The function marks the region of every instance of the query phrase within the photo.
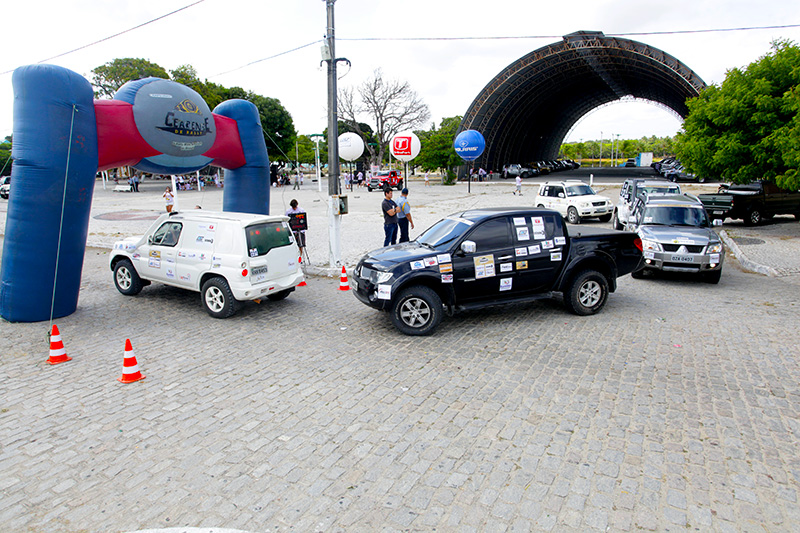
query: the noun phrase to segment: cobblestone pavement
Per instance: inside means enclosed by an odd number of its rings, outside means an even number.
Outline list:
[[[791,216],[777,216],[758,227],[746,227],[739,221],[727,221],[725,225],[725,232],[735,246],[735,250],[745,266],[755,271],[774,276],[787,276],[800,274],[800,224]]]
[[[795,531],[800,519],[800,449],[800,367],[797,360],[798,276],[769,277],[743,272],[730,257],[719,286],[672,275],[637,281],[626,275],[600,315],[575,318],[556,301],[476,311],[445,320],[434,337],[412,338],[397,334],[386,315],[361,305],[333,279],[314,277],[283,302],[248,303],[229,320],[212,320],[202,310],[198,295],[164,286],[149,286],[137,297],[124,297],[114,290],[105,249],[88,248],[78,312],[57,321],[71,362],[48,366],[47,324],[0,324],[0,523],[6,531],[116,531],[185,526],[234,528],[249,531],[612,531],[693,529],[703,531]],[[361,219],[377,226],[381,220],[359,206],[343,231],[348,250],[375,246],[373,230],[352,233]],[[125,338],[130,338],[145,380],[125,385],[119,383]],[[459,189],[430,207],[418,200],[419,226],[458,208]],[[142,221],[117,220],[91,232],[135,234]],[[502,205],[508,195],[481,191],[460,201]],[[149,208],[126,205],[124,211]]]

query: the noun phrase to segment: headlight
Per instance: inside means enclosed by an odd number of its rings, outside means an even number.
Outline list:
[[[660,243],[650,240],[642,239],[643,250],[646,251],[663,252],[663,249]]]
[[[579,206],[583,208],[587,208],[591,206],[592,205],[588,202],[579,202]]]
[[[706,254],[717,253],[721,253],[722,251],[722,243],[711,243],[713,244],[709,244],[706,250]]]
[[[394,275],[390,272],[373,271],[370,272],[370,280],[373,284],[377,285],[378,284],[382,284],[388,282]]]

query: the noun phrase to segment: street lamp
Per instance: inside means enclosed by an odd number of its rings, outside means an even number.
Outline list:
[[[324,134],[312,134],[308,136],[315,142],[315,162],[316,172],[318,187],[318,192],[321,192],[321,174],[319,154],[319,142],[324,138]]]

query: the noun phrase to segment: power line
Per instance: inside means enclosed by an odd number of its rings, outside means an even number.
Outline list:
[[[537,35],[535,36],[493,36],[483,37],[477,36],[455,37],[358,37],[348,38],[336,37],[340,41],[458,41],[473,40],[477,41],[486,40],[521,40],[544,39],[561,39],[564,35]],[[798,28],[800,24],[787,25],[731,28],[650,32],[633,32],[604,34],[609,37],[643,36],[654,35],[672,35],[702,33],[727,32],[775,29]],[[272,59],[310,46],[322,42],[322,40],[317,40],[268,57],[259,59],[233,69],[219,73],[208,78],[213,78],[243,69],[258,63]]]
[[[484,36],[448,37],[359,37],[353,38],[337,37],[337,40],[344,41],[453,41],[476,40],[519,40],[542,39],[561,39],[564,35],[533,35],[529,36]],[[745,31],[777,29],[798,28],[800,24],[786,25],[710,29],[643,32],[611,33],[605,35],[609,37],[643,36],[656,35],[672,35],[702,33]]]
[[[112,39],[135,30],[165,18],[204,2],[206,0],[197,0],[197,1],[160,16],[117,33],[87,44],[66,52],[38,61],[37,60],[37,65],[90,47]],[[4,75],[13,72],[13,69],[0,73],[0,75]]]
[[[319,39],[294,48],[271,56],[256,60],[236,68],[216,74],[209,77],[212,78],[234,72],[258,63],[261,62],[276,58],[278,57],[322,42],[323,40]]]

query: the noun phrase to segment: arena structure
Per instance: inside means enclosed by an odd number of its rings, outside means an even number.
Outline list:
[[[540,48],[515,61],[491,80],[476,97],[463,118],[459,131],[470,129],[480,131],[486,140],[486,150],[476,164],[488,169],[499,169],[506,164],[556,159],[560,145],[572,127],[586,114],[599,107],[627,97],[642,99],[660,104],[683,118],[687,112],[686,99],[697,96],[706,85],[698,75],[676,58],[647,44],[623,38],[605,36],[602,32],[581,31],[564,36],[561,41]]]

